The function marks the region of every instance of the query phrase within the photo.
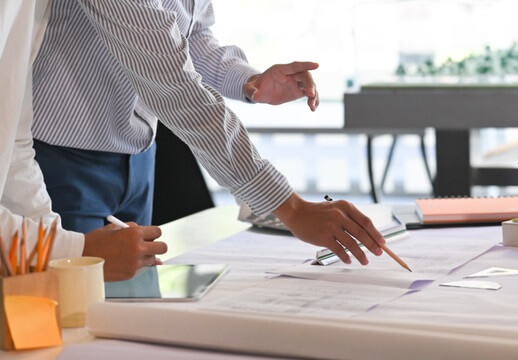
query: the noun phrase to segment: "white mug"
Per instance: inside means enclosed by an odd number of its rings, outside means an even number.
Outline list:
[[[59,289],[59,303],[61,323],[62,327],[81,327],[85,325],[85,317],[89,307],[93,304],[99,302],[103,302],[105,298],[103,270],[104,259],[97,257],[76,257],[72,258],[65,258],[53,260],[49,262],[49,271],[56,273],[58,279]]]

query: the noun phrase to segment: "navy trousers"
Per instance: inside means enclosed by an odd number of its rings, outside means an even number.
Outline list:
[[[63,228],[84,233],[106,225],[106,216],[113,214],[124,222],[134,221],[140,225],[151,225],[152,209],[154,179],[155,144],[144,152],[134,155],[82,150],[49,145],[45,143],[35,140],[34,145],[37,160],[42,170],[45,182],[52,201],[52,209],[61,215]],[[106,290],[106,296],[121,296],[134,293],[130,288],[134,286],[131,281],[107,283]]]

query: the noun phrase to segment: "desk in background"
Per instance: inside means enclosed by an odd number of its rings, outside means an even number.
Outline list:
[[[345,118],[345,129],[393,133],[406,133],[414,129],[435,128],[436,140],[436,173],[434,183],[435,196],[444,196],[471,195],[471,185],[492,185],[501,186],[518,185],[518,169],[496,168],[472,168],[470,162],[470,129],[479,128],[499,127],[503,128],[518,127],[518,85],[480,85],[462,84],[450,85],[375,84],[364,86],[356,93],[348,93],[344,94]]]

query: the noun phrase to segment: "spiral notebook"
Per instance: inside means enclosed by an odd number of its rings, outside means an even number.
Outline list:
[[[518,217],[518,196],[509,196],[505,197],[479,197],[440,198],[420,199],[416,199],[416,212],[422,224],[437,224],[490,223],[497,223]]]

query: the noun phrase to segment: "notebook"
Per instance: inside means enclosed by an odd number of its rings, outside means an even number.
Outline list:
[[[424,224],[478,223],[497,223],[518,217],[518,196],[510,196],[506,197],[484,197],[442,198],[416,199],[416,212],[420,220]]]

